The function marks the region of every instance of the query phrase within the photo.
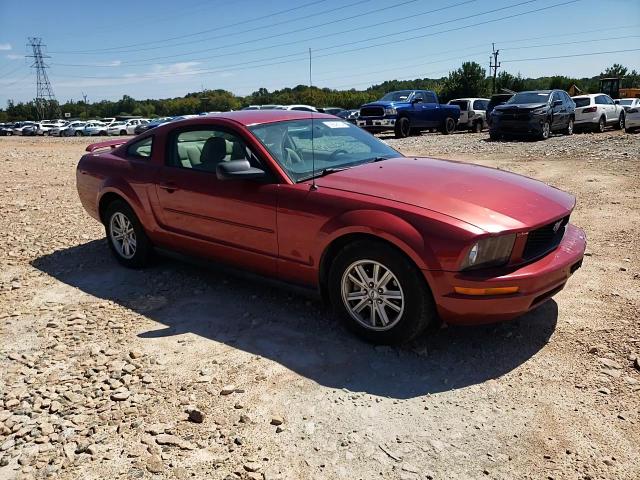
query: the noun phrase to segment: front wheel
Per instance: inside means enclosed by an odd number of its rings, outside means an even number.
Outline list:
[[[359,241],[351,244],[344,248],[333,261],[329,276],[328,287],[331,303],[348,328],[366,340],[378,344],[398,344],[410,341],[425,331],[428,325],[435,323],[437,318],[433,299],[430,291],[421,273],[406,257],[392,247],[381,242],[369,241]]]
[[[75,136],[83,136],[83,133],[80,131],[76,131],[75,134]]]
[[[127,134],[126,130],[121,130],[120,133],[120,135],[125,135]]]
[[[441,132],[446,135],[448,135],[454,132],[456,127],[456,125],[455,120],[451,117],[447,117],[444,121],[441,127]]]
[[[542,126],[540,134],[540,139],[545,140],[549,139],[550,133],[550,124],[549,119],[545,120]]]
[[[410,123],[409,119],[405,117],[401,117],[396,123],[394,128],[395,138],[404,138],[408,137],[411,133]]]
[[[606,122],[605,117],[600,117],[600,118],[596,127],[596,131],[602,133],[605,131],[606,127]]]
[[[115,200],[107,207],[104,219],[107,238],[110,249],[118,261],[123,265],[130,268],[139,268],[147,265],[151,262],[153,255],[153,247],[137,217],[129,205],[120,200]]]

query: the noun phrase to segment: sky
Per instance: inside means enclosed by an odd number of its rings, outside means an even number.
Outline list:
[[[444,76],[465,61],[476,61],[488,69],[493,42],[499,51],[500,70],[532,77],[551,75],[594,76],[615,62],[640,71],[640,0],[297,0],[224,0],[86,1],[67,0],[60,2],[0,0],[0,107],[9,100],[28,101],[36,96],[36,78],[27,44],[29,37],[41,37],[47,54],[47,72],[57,99],[62,102],[87,96],[89,102],[118,99],[126,94],[138,99],[176,97],[204,89],[225,89],[244,96],[262,87],[270,90],[309,83],[309,48],[312,56],[312,84],[322,87],[362,89],[385,80]]]

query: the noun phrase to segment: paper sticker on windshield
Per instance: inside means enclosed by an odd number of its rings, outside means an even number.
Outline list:
[[[341,121],[323,121],[322,123],[328,127],[333,129],[334,128],[349,128],[349,123]]]

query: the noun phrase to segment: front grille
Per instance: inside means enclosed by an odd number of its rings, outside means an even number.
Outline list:
[[[380,117],[384,116],[384,108],[380,107],[364,107],[360,109],[360,117]]]
[[[527,238],[523,254],[523,260],[531,260],[541,256],[556,248],[561,241],[564,235],[566,227],[569,221],[569,216],[548,224],[535,230],[529,232]]]

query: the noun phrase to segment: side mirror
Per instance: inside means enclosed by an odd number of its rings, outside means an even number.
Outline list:
[[[556,100],[553,102],[553,106],[561,106],[563,102],[561,101],[563,100]]]
[[[252,167],[247,160],[242,159],[240,160],[232,160],[224,162],[220,162],[217,166],[216,171],[217,178],[220,180],[232,180],[263,179],[267,177],[266,172],[260,169]]]
[[[419,103],[423,103],[423,101],[424,101],[422,97],[416,97],[410,102],[413,104]]]
[[[614,100],[614,103],[617,105],[621,104],[620,103],[620,101],[618,100]]]

